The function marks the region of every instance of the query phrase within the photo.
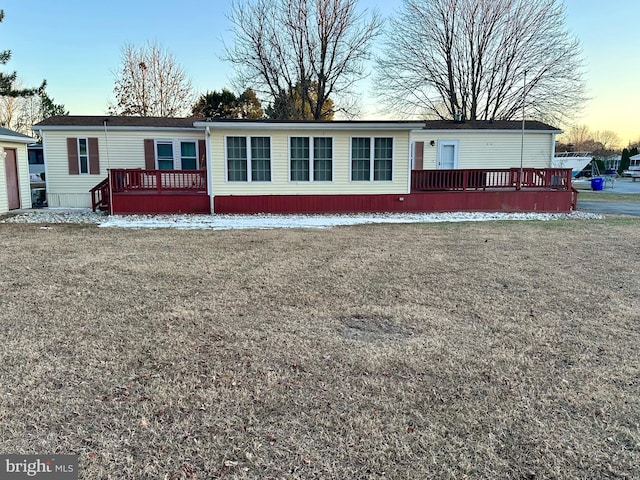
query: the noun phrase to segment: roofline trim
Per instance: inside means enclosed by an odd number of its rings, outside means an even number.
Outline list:
[[[26,144],[24,145],[29,144],[37,142],[37,139],[29,137],[20,137],[8,135],[0,135],[0,141],[5,142],[21,143]]]
[[[107,124],[107,131],[121,130],[138,131],[158,130],[165,131],[175,130],[180,131],[201,131],[202,129],[191,126],[186,126],[182,127],[178,126],[111,126]],[[103,125],[99,126],[94,125],[90,126],[84,125],[43,125],[41,126],[34,126],[34,130],[41,131],[51,130],[52,131],[79,130],[100,131],[104,131],[105,127]]]
[[[508,133],[521,134],[523,130],[519,129],[493,129],[489,128],[483,129],[465,129],[461,128],[441,129],[431,129],[422,127],[424,128],[413,130],[412,129],[412,133],[442,133],[459,132],[480,133],[484,132],[501,133]],[[525,129],[525,133],[545,133],[545,134],[562,132],[562,130],[536,129]]]
[[[317,130],[352,130],[360,131],[369,130],[378,130],[382,131],[403,130],[412,131],[424,125],[424,122],[369,122],[365,121],[357,122],[323,122],[319,123],[309,122],[276,122],[272,123],[258,122],[217,122],[198,121],[194,122],[194,127],[208,127],[212,130]]]

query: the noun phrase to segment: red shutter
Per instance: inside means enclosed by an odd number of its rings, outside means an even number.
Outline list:
[[[67,138],[68,167],[69,175],[78,175],[79,173],[78,147],[77,138]]]
[[[206,160],[206,147],[205,140],[198,140],[198,149],[199,161],[198,168],[201,170],[205,170],[207,169]]]
[[[424,142],[415,142],[414,147],[414,165],[413,170],[423,170],[424,147]]]
[[[89,165],[89,173],[99,175],[100,173],[99,151],[97,138],[88,138],[88,143]]]
[[[155,145],[153,139],[144,139],[144,148],[145,170],[156,170],[155,159]]]

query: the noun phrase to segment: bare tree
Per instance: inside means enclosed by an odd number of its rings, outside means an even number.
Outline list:
[[[6,128],[18,131],[17,124],[17,115],[20,105],[20,97],[8,96],[2,96],[0,99],[0,125]],[[17,86],[17,81],[13,84]]]
[[[588,151],[597,157],[604,157],[620,151],[619,148],[621,142],[619,136],[614,132],[609,130],[597,131],[593,132],[587,125],[581,124],[572,127],[565,133],[558,137],[558,142],[562,149],[580,151]]]
[[[593,134],[590,128],[586,125],[582,124],[578,124],[573,126],[559,138],[561,140],[568,145],[572,145],[574,150],[578,151],[583,150],[589,150],[593,139]]]
[[[382,21],[376,11],[370,15],[357,11],[357,0],[239,0],[233,3],[228,17],[233,24],[234,41],[233,46],[227,48],[226,59],[234,64],[241,84],[256,86],[272,104],[289,96],[291,105],[299,104],[303,110],[298,117],[304,118],[304,111],[311,112],[312,119],[326,119],[329,112],[324,108],[331,96],[341,100],[346,97],[354,97],[353,85],[365,76],[365,62],[369,59],[371,42],[379,33]],[[298,95],[301,101],[295,102],[294,94]]]
[[[53,115],[67,115],[68,112],[63,104],[55,104],[53,99],[51,99],[43,88],[39,93],[34,93],[29,96],[0,96],[0,125],[6,128],[29,135],[33,135],[33,125]],[[14,89],[24,91],[20,80],[14,80]]]
[[[114,91],[116,98],[115,104],[109,107],[110,114],[134,116],[158,116],[162,117],[181,116],[188,113],[193,102],[193,96],[192,85],[184,70],[179,66],[173,55],[154,42],[142,47],[126,45],[122,48],[121,63],[118,71],[114,72],[115,82]]]
[[[377,81],[380,97],[387,106],[403,114],[421,114],[433,118],[452,118],[458,113],[465,119],[513,119],[521,116],[524,98],[525,115],[530,118],[561,122],[571,117],[586,101],[581,47],[577,39],[570,35],[565,24],[565,7],[556,0],[404,0],[401,9],[391,20],[386,35],[384,53],[377,61]]]
[[[594,140],[602,145],[602,149],[610,151],[617,150],[620,146],[621,140],[618,134],[613,131],[609,130],[603,130],[594,132],[593,137]]]

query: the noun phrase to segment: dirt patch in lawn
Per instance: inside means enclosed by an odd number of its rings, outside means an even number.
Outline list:
[[[640,222],[616,219],[599,221],[376,225],[314,230],[181,231],[114,230],[85,226],[0,225],[0,452],[25,454],[74,453],[80,455],[80,478],[236,478],[240,479],[321,478],[437,478],[441,479],[634,478],[640,477],[640,387],[639,355]]]

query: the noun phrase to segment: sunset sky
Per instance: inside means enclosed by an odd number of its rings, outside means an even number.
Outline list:
[[[5,20],[0,26],[0,48],[12,50],[12,59],[2,70],[17,71],[25,86],[36,86],[45,78],[48,83],[48,91],[57,103],[63,103],[71,114],[105,114],[109,100],[113,100],[114,71],[118,68],[121,47],[128,43],[139,45],[155,40],[171,52],[191,78],[198,93],[230,87],[234,69],[221,60],[224,42],[230,42],[229,23],[225,16],[231,0],[211,0],[204,2],[129,0],[111,0],[107,2],[92,2],[73,0],[8,0],[0,4],[5,13]],[[570,29],[581,41],[587,66],[586,78],[590,100],[576,123],[588,125],[592,130],[613,130],[619,135],[623,146],[640,138],[640,63],[638,56],[637,20],[640,16],[640,2],[625,0],[566,0],[567,22]],[[401,0],[360,0],[361,8],[377,8],[385,17],[391,14],[401,5]],[[368,82],[363,82],[366,118],[379,118],[375,111],[375,99],[368,90]]]

